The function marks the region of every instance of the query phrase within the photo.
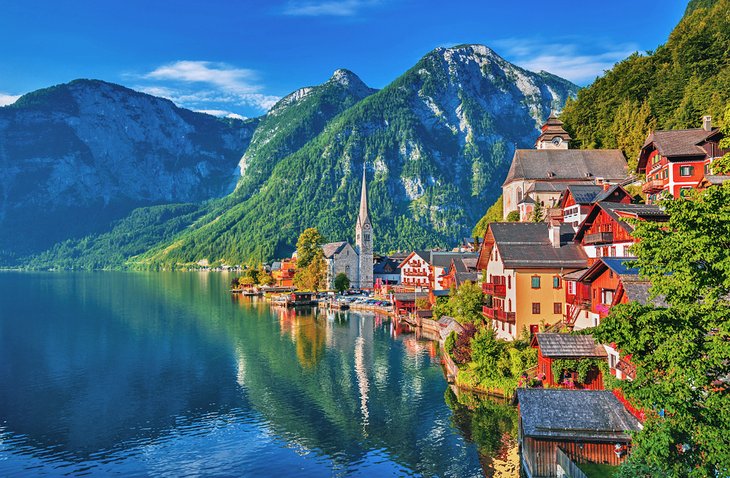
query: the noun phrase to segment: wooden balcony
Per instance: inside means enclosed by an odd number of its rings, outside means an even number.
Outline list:
[[[504,322],[515,323],[516,316],[515,312],[506,312],[498,308],[483,306],[482,311],[486,318],[491,319],[495,319]]]
[[[657,193],[664,189],[665,181],[661,179],[655,179],[647,181],[642,186],[642,192],[649,194]]]
[[[491,307],[485,306],[483,306],[482,311],[483,315],[488,318],[490,319],[494,319],[495,317],[495,309]]]
[[[501,297],[506,297],[506,284],[490,283],[482,283],[482,288],[484,293],[494,296]]]
[[[586,234],[584,241],[584,244],[595,244],[612,243],[614,237],[612,232],[600,232],[596,233]]]

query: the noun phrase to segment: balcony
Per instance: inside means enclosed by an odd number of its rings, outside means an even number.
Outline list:
[[[495,319],[504,322],[515,323],[516,316],[515,312],[506,312],[498,308],[483,306],[482,311],[486,318],[491,319]]]
[[[652,180],[646,181],[646,183],[642,185],[642,192],[649,194],[657,193],[663,190],[665,185],[664,180],[660,179],[654,179]]]
[[[592,244],[613,243],[613,232],[598,232],[596,233],[586,234],[584,241],[584,244]]]
[[[502,283],[503,284],[493,283],[487,283],[482,283],[482,288],[484,293],[494,296],[501,297],[505,297],[506,293],[506,285]]]

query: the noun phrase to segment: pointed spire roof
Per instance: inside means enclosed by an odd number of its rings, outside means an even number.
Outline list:
[[[363,164],[363,171],[362,184],[359,215],[358,218],[358,222],[361,226],[372,221],[370,221],[369,213],[367,197],[366,174],[365,164]]]

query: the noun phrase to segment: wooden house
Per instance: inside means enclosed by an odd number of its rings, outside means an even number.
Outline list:
[[[460,287],[465,281],[478,282],[477,259],[476,253],[468,256],[453,257],[449,266],[438,279],[442,289],[447,290]]]
[[[712,117],[704,116],[702,128],[675,130],[662,130],[650,132],[640,152],[636,171],[646,179],[642,189],[647,195],[647,203],[655,202],[661,193],[667,193],[675,197],[681,197],[685,191],[695,188],[705,175],[711,174],[711,162],[729,151],[721,148],[719,143],[723,136],[720,130],[712,127]]]
[[[668,220],[668,215],[659,207],[655,205],[614,203],[602,201],[594,204],[588,214],[575,233],[574,241],[582,247],[589,258],[589,262],[598,257],[631,257],[630,246],[636,241],[631,234],[635,228],[631,220],[647,220],[663,222]]]
[[[537,368],[538,376],[543,378],[543,385],[555,387],[600,390],[604,389],[602,373],[599,367],[595,366],[589,371],[584,381],[580,380],[575,368],[571,368],[559,371],[556,377],[553,367],[555,360],[567,360],[577,362],[583,360],[597,359],[607,361],[607,354],[605,348],[601,345],[596,343],[591,335],[578,335],[559,333],[536,333],[532,340],[532,345],[538,349],[538,363]]]
[[[521,450],[522,471],[528,478],[565,476],[566,462],[618,465],[624,461],[629,453],[631,440],[630,433],[640,430],[641,424],[611,392],[602,390],[537,389],[519,389],[516,394],[519,411],[518,439]]]
[[[430,251],[413,251],[397,266],[401,273],[400,284],[403,286],[413,288],[422,288],[426,289],[430,287],[431,279],[431,273],[429,261],[430,257]]]
[[[421,298],[426,299],[428,298],[428,294],[424,292],[407,292],[405,293],[397,293],[393,294],[392,299],[394,306],[394,311],[399,315],[406,315],[417,310],[416,301]]]
[[[614,185],[604,184],[600,185],[590,184],[569,184],[564,190],[561,195],[558,205],[562,211],[562,221],[572,226],[576,230],[586,217],[594,204],[605,201],[610,202],[627,204],[631,203],[631,195],[620,185]]]

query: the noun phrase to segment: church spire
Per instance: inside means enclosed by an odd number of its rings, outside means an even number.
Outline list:
[[[363,164],[363,170],[362,183],[360,204],[360,208],[359,212],[358,221],[360,225],[364,225],[366,223],[370,223],[370,219],[369,214],[367,197],[366,174],[365,164]]]

